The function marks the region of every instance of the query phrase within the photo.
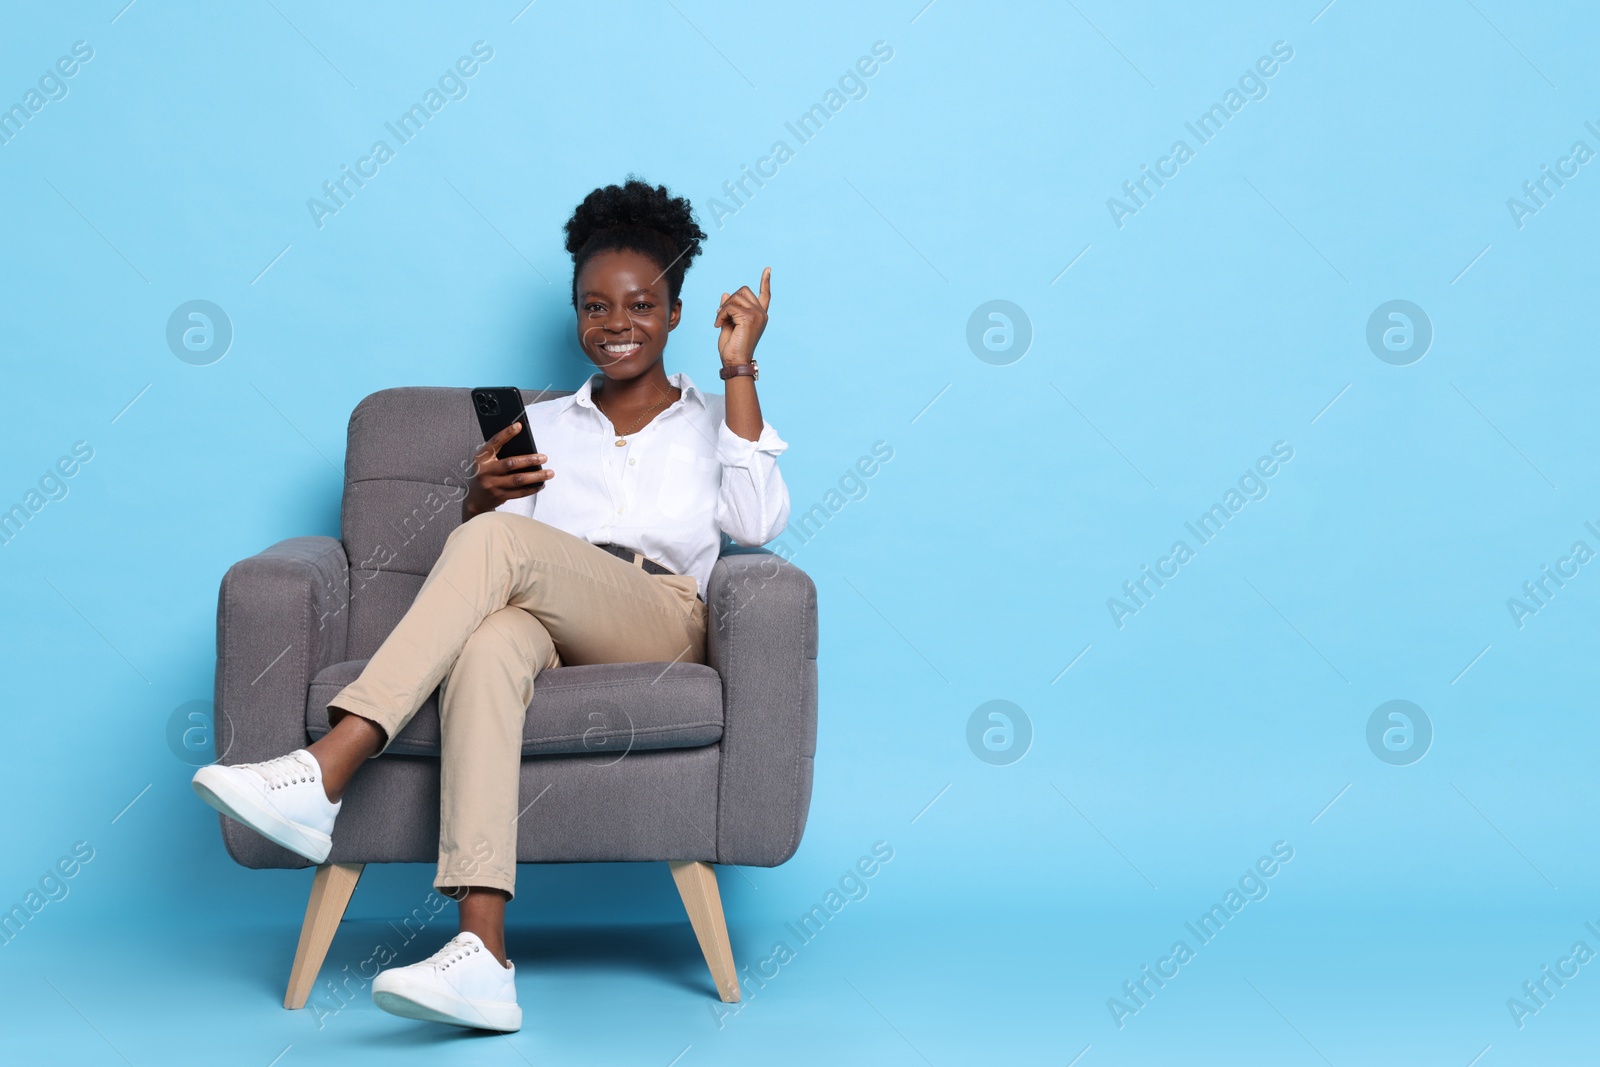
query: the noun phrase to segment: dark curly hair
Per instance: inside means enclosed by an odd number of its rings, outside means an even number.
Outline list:
[[[624,184],[599,187],[587,195],[565,225],[566,247],[573,257],[573,302],[577,303],[576,283],[579,272],[590,257],[602,251],[627,249],[650,257],[666,275],[670,299],[677,302],[685,274],[707,236],[695,220],[689,199],[673,196],[665,186],[652,186],[630,174]]]

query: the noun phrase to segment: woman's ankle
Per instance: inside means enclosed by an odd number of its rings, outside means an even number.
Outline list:
[[[376,723],[354,713],[343,712],[337,718],[329,732],[306,748],[320,768],[325,794],[330,802],[339,802],[353,777],[383,745],[385,733]]]
[[[503,890],[491,887],[451,887],[443,891],[457,901],[459,932],[475,934],[503,967],[508,963],[504,935],[504,911],[510,895]]]
[[[502,967],[508,967],[508,958],[504,942],[503,930],[496,936],[483,929],[471,929],[464,925],[459,930],[463,933],[474,933]]]
[[[337,708],[329,708],[330,729],[325,738],[334,738],[341,747],[363,750],[363,756],[373,755],[382,749],[387,736],[383,727],[373,720],[357,713]]]
[[[342,789],[336,789],[334,781],[330,776],[330,761],[325,750],[319,751],[318,743],[313,743],[304,747],[307,753],[317,765],[325,794],[330,802],[337,802]]]

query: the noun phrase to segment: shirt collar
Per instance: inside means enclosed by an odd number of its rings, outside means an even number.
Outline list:
[[[705,408],[708,402],[706,397],[692,381],[686,373],[678,372],[667,376],[669,383],[682,391],[681,399],[665,410],[669,411],[680,403],[692,401]],[[574,394],[567,398],[567,406],[579,405],[599,412],[592,400],[592,389],[604,379],[603,373],[597,371],[592,373]]]

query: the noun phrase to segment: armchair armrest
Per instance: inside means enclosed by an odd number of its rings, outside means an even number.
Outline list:
[[[817,606],[815,585],[804,571],[765,550],[723,555],[714,566],[708,585],[707,656],[722,681],[725,723],[721,746],[717,841],[719,863],[776,867],[797,850],[809,810],[817,729]]]
[[[214,736],[218,761],[229,765],[272,758],[306,745],[305,708],[311,678],[345,656],[348,623],[348,561],[341,541],[324,535],[289,538],[231,566],[222,580],[218,598]],[[248,831],[242,830],[223,818],[224,841],[235,860],[248,867],[306,866],[306,861]]]

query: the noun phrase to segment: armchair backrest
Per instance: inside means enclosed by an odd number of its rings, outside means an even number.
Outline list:
[[[460,522],[460,509],[472,456],[483,443],[469,388],[407,387],[381,390],[366,397],[356,407],[349,422],[341,519],[341,538],[350,563],[350,587],[344,610],[349,612],[347,659],[369,658],[402,617],[442,549],[446,537]],[[568,394],[571,390],[522,390],[525,405]]]

